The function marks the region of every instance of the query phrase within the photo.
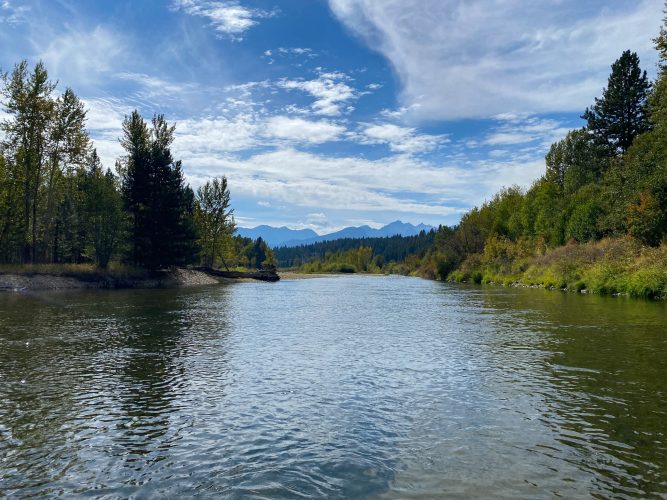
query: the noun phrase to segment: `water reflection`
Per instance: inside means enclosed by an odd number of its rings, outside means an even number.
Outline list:
[[[193,289],[59,294],[43,296],[0,295],[0,494],[125,496],[326,497],[515,497],[658,496],[667,494],[666,438],[667,340],[664,330],[665,304],[584,297],[556,292],[455,286],[408,278],[342,277]]]
[[[664,303],[637,301],[592,296],[582,297],[567,294],[530,290],[518,290],[511,294],[493,289],[483,289],[485,303],[510,317],[517,317],[529,326],[531,337],[536,340],[530,350],[548,355],[539,365],[541,375],[536,379],[535,367],[525,383],[532,385],[534,392],[542,394],[534,408],[542,413],[541,421],[553,431],[557,445],[542,443],[532,449],[552,459],[557,458],[590,473],[591,490],[602,496],[624,494],[632,496],[649,496],[665,492],[664,478],[667,467],[667,444],[664,433],[667,414],[667,400],[661,396],[667,393],[667,338],[664,326],[667,311]]]
[[[49,494],[70,476],[102,483],[104,477],[125,476],[127,482],[136,485],[147,479],[154,464],[166,459],[170,447],[188,425],[188,418],[178,413],[179,399],[188,398],[186,383],[190,382],[186,375],[189,357],[213,338],[217,344],[216,374],[224,373],[225,353],[221,345],[228,333],[224,330],[227,290],[219,287],[216,291],[217,313],[195,323],[196,315],[206,308],[201,295],[168,291],[104,292],[88,294],[60,294],[48,296],[4,297],[1,333],[0,373],[4,383],[2,389],[3,404],[0,413],[4,438],[0,444],[0,455],[6,454],[4,462],[18,466],[3,470],[3,484],[30,493]],[[218,377],[216,389],[224,387],[224,381]],[[137,464],[146,471],[137,476]],[[48,489],[42,489],[43,483],[53,483]]]

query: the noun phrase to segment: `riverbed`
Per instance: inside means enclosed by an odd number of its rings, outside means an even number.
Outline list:
[[[542,290],[449,284],[412,278],[376,276],[335,276],[312,279],[214,285],[183,289],[0,294],[0,496],[30,496],[258,498],[386,498],[481,497],[512,498],[667,497],[667,307],[666,303],[571,294]]]

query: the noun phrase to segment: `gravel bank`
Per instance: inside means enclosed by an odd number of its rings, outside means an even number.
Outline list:
[[[109,277],[87,277],[86,279],[45,273],[29,273],[25,274],[15,273],[0,274],[0,291],[13,292],[56,290],[97,289],[132,288],[171,288],[218,284],[222,281],[199,271],[184,269],[177,269],[172,271],[165,271],[154,277],[137,279],[129,279]]]

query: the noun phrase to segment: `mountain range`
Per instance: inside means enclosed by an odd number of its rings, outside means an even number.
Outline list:
[[[429,231],[435,227],[423,224],[414,225],[397,220],[378,229],[373,228],[367,225],[356,227],[348,227],[332,233],[321,235],[310,229],[295,230],[284,227],[274,227],[266,225],[261,225],[254,228],[237,228],[237,235],[254,239],[261,237],[270,247],[279,247],[283,246],[290,247],[345,238],[362,238],[387,237],[396,235],[411,236],[418,234],[422,230]]]

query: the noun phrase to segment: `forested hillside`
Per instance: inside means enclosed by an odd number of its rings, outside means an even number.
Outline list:
[[[513,187],[502,190],[489,201],[465,214],[457,227],[440,229],[430,255],[424,260],[424,266],[437,268],[438,277],[462,280],[511,282],[515,281],[591,290],[603,293],[626,293],[645,296],[664,294],[667,289],[667,248],[664,242],[667,235],[667,32],[664,26],[655,42],[661,61],[657,81],[650,83],[636,54],[626,50],[612,66],[608,84],[601,95],[582,115],[587,126],[568,133],[566,137],[552,145],[546,157],[546,172],[526,191]]]
[[[372,262],[374,271],[389,270],[388,264],[402,263],[409,257],[418,264],[420,260],[434,243],[435,231],[421,231],[417,236],[397,236],[378,238],[346,238],[292,247],[283,247],[275,249],[275,257],[279,267],[297,267],[308,264],[308,270],[319,272],[329,267],[333,270],[337,270],[344,265],[346,269],[359,268],[358,271],[368,271],[368,267]],[[353,251],[362,248],[372,250],[367,263],[359,265],[359,257]]]

